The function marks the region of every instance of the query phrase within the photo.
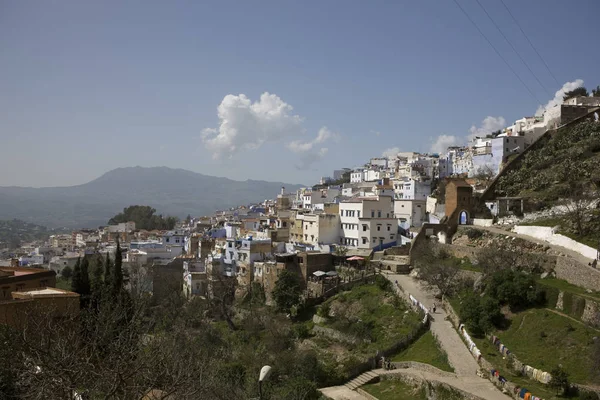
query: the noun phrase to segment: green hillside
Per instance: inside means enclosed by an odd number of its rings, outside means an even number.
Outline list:
[[[542,139],[536,144],[536,148],[526,154],[517,167],[500,178],[495,190],[496,196],[523,196],[541,204],[551,204],[561,199],[573,197],[573,186],[597,186],[600,182],[600,123],[586,121],[579,124],[561,129],[553,135]]]

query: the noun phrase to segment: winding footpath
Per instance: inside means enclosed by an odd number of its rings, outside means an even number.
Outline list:
[[[476,376],[479,366],[454,328],[450,321],[446,320],[446,313],[441,307],[437,307],[436,313],[432,315],[430,329],[438,339],[443,350],[447,353],[449,362],[455,370],[455,374],[451,374],[441,371],[437,372],[433,369],[428,371],[412,368],[385,371],[381,369],[369,371],[377,375],[400,373],[419,377],[431,381],[442,382],[486,400],[506,400],[511,398],[498,390],[489,380]],[[392,282],[397,282],[401,288],[395,288],[401,296],[407,299],[409,292],[427,307],[431,309],[434,302],[434,296],[415,279],[406,275],[388,274],[385,276]],[[335,400],[365,400],[364,396],[344,385],[320,389],[323,394]]]

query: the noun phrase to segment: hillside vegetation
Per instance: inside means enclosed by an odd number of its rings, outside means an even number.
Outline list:
[[[16,219],[10,220],[0,220],[0,247],[5,247],[14,248],[18,247],[23,243],[39,240],[46,240],[53,232],[44,226],[31,223]]]
[[[149,206],[133,205],[124,209],[123,212],[116,215],[108,221],[109,226],[132,221],[136,223],[136,229],[155,230],[154,229],[164,230],[173,229],[178,219],[170,216],[166,217],[155,214],[156,210]]]
[[[600,181],[600,123],[590,122],[583,122],[574,126],[561,129],[553,136],[541,139],[536,148],[525,155],[517,168],[500,178],[496,190],[496,196],[523,196],[542,203],[552,203],[561,199],[573,197],[572,187],[577,186],[599,185]]]

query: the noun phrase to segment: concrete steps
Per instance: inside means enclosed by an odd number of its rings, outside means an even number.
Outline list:
[[[354,390],[359,387],[379,378],[379,374],[376,373],[372,371],[368,371],[360,375],[344,385],[351,390]]]

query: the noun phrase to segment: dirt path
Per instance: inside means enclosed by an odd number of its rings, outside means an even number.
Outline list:
[[[356,391],[352,390],[345,386],[334,386],[330,387],[319,389],[321,393],[322,393],[329,398],[336,400],[370,400],[360,394]]]

